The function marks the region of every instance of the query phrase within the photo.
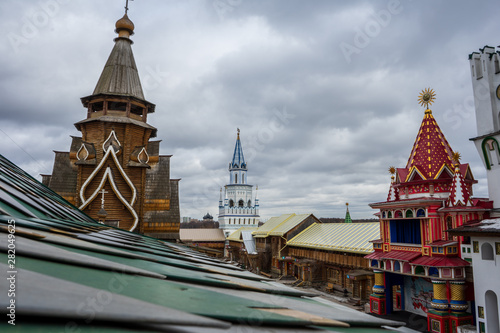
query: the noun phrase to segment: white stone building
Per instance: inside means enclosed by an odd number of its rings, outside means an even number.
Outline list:
[[[247,184],[247,165],[244,159],[243,151],[241,143],[238,128],[237,138],[232,160],[229,164],[229,172],[230,176],[229,183],[220,191],[219,210],[218,223],[219,221],[219,228],[224,230],[226,237],[239,228],[245,226],[257,226],[260,220],[259,211],[259,202],[256,194],[253,193],[253,185]]]
[[[500,175],[500,71],[499,54],[500,50],[496,51],[494,47],[486,46],[478,52],[473,52],[469,57],[473,88],[477,127],[477,137],[471,139],[475,145],[487,171],[489,199],[493,201],[493,208],[490,214],[493,218],[466,224],[451,231],[452,235],[463,237],[461,252],[462,258],[472,262],[476,321],[477,332],[481,333],[490,332],[500,332],[499,308],[500,282],[500,217]]]
[[[478,52],[473,52],[469,57],[473,88],[477,128],[477,137],[470,139],[474,142],[487,171],[489,197],[494,203],[494,208],[490,215],[493,217],[500,217],[500,114],[500,56],[494,47],[486,46]]]

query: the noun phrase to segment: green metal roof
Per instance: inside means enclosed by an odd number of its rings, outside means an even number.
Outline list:
[[[319,298],[314,294],[285,286],[227,263],[206,256],[181,245],[162,241],[100,224],[90,218],[0,155],[0,282],[0,290],[7,290],[8,274],[16,274],[16,326],[10,326],[6,320],[0,321],[0,332],[62,332],[66,331],[95,332],[267,332],[271,329],[276,332],[319,332],[349,326],[369,332],[385,325],[399,326],[400,323],[374,317]],[[12,267],[8,267],[9,226],[15,225],[16,257]],[[5,291],[0,296],[0,307],[5,310],[10,301]],[[315,324],[323,327],[314,330]]]
[[[378,222],[376,223],[315,223],[287,242],[288,246],[302,247],[327,250],[366,254],[373,252],[373,245],[368,241],[380,238],[380,227]]]

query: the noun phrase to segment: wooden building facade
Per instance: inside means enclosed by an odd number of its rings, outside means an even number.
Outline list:
[[[341,291],[345,289],[352,293],[353,297],[363,300],[368,300],[374,281],[374,275],[369,269],[369,262],[363,257],[372,251],[372,246],[369,242],[371,238],[379,236],[379,227],[377,223],[335,223],[321,224],[315,223],[293,238],[288,241],[288,262],[284,263],[283,267],[289,274],[292,269],[292,275],[306,283],[323,282],[327,284],[327,291]]]
[[[147,123],[147,115],[155,111],[155,105],[145,100],[131,47],[132,42],[129,37],[133,34],[134,25],[126,15],[115,23],[118,36],[115,40],[115,44],[92,95],[80,99],[86,110],[86,119],[76,122],[75,127],[82,133],[82,137],[73,137],[69,152],[56,152],[53,173],[49,175],[43,175],[43,182],[59,194],[93,218],[105,224],[131,231],[164,239],[178,239],[180,221],[179,204],[179,179],[170,179],[170,155],[160,155],[160,140],[150,140],[157,135],[157,129]]]

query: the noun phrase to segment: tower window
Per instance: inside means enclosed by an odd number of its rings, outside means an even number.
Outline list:
[[[245,180],[244,176],[245,176],[243,173],[242,178],[242,184],[246,183],[245,182]]]
[[[108,108],[109,110],[120,111],[126,111],[127,107],[127,103],[123,102],[108,102]]]
[[[229,207],[234,207],[234,202],[231,198],[229,202]]]
[[[248,200],[248,204],[247,202],[249,208],[250,206],[251,208],[251,200]]]
[[[239,208],[240,207],[244,207],[244,202],[241,198],[238,203]]]
[[[476,79],[481,79],[483,76],[482,70],[481,61],[480,59],[475,59],[475,65]]]
[[[131,104],[131,113],[141,116],[142,116],[144,109],[143,107],[133,104]]]
[[[488,243],[486,242],[482,244],[481,249],[481,254],[482,260],[494,260],[493,247]]]
[[[91,104],[91,108],[92,112],[96,112],[104,110],[103,109],[103,102],[96,102]]]
[[[238,176],[239,175],[235,174],[235,183],[238,183]]]

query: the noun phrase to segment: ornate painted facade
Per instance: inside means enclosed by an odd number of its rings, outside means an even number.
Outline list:
[[[472,197],[474,180],[469,165],[460,163],[460,155],[452,150],[428,107],[434,99],[434,91],[426,89],[419,98],[426,107],[425,113],[408,161],[404,168],[388,168],[392,176],[386,201],[369,204],[373,208],[379,210],[381,239],[373,241],[375,251],[364,258],[370,259],[370,267],[375,271],[375,284],[370,300],[370,308],[372,313],[385,314],[397,310],[404,310],[422,315],[427,317],[429,332],[456,332],[456,327],[465,323],[473,323],[468,302],[474,300],[466,273],[469,263],[460,257],[462,239],[446,231],[459,226],[467,222],[487,217],[492,206],[490,201]]]
[[[147,123],[147,116],[155,111],[155,105],[145,99],[131,47],[133,41],[129,38],[134,32],[134,25],[126,13],[116,24],[117,39],[92,95],[80,99],[87,111],[86,118],[76,123],[75,127],[82,133],[82,137],[72,137],[70,152],[56,152],[53,174],[42,177],[46,184],[91,217],[103,223],[131,231],[165,239],[178,239],[180,221],[178,191],[178,179],[170,179],[170,155],[160,155],[159,150],[160,140],[150,140],[157,135],[157,129]]]
[[[219,228],[224,230],[226,237],[241,227],[246,226],[257,226],[260,220],[259,211],[259,202],[256,194],[253,194],[253,185],[247,184],[247,165],[244,158],[243,151],[240,139],[240,132],[238,128],[237,138],[232,160],[229,164],[229,183],[220,191],[219,210],[218,223],[219,221]]]

